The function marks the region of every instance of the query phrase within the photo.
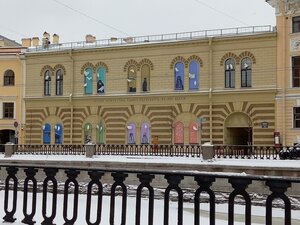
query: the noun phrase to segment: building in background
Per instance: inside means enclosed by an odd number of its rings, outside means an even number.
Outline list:
[[[25,97],[26,109],[26,144],[80,144],[88,142],[114,144],[150,144],[154,137],[162,144],[195,144],[209,142],[216,144],[239,145],[274,145],[275,118],[276,74],[274,68],[276,64],[277,34],[271,26],[263,26],[177,34],[139,37],[113,38],[96,42],[96,38],[83,42],[61,44],[50,40],[45,44],[30,46],[25,54],[26,62],[26,93]]]
[[[19,44],[5,37],[0,36],[0,76],[1,74],[0,83],[0,144],[4,144],[8,142],[19,143],[23,143],[24,133],[23,135],[25,115],[24,117],[25,108],[23,103],[24,81],[23,83],[24,71],[24,66],[25,64],[22,58],[23,53],[22,52],[24,48]]]
[[[277,39],[277,62],[273,70],[277,71],[277,83],[276,106],[276,131],[275,135],[281,138],[276,139],[284,145],[292,145],[295,143],[300,142],[300,0],[267,0],[268,3],[276,9]]]

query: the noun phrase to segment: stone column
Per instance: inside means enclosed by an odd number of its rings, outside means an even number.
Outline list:
[[[205,143],[201,146],[202,152],[202,156],[203,160],[211,160],[213,159],[215,154],[214,153],[214,149],[212,144],[210,143]]]
[[[91,143],[87,143],[85,146],[86,152],[86,157],[91,158],[95,155],[96,149],[96,145]]]
[[[3,156],[7,157],[11,157],[14,153],[15,145],[14,144],[9,142],[10,143],[5,144],[5,155]]]

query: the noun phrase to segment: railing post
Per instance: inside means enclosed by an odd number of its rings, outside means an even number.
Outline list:
[[[195,175],[194,179],[197,183],[199,186],[199,187],[195,193],[194,206],[194,223],[195,225],[199,225],[200,223],[200,196],[202,192],[207,192],[208,196],[209,194],[210,212],[209,210],[210,218],[210,225],[215,225],[215,195],[213,191],[211,189],[212,183],[215,182],[215,178],[214,177],[196,176]]]
[[[12,223],[17,219],[13,217],[16,211],[17,205],[17,196],[18,180],[16,176],[16,174],[18,170],[18,168],[14,167],[9,167],[7,168],[6,168],[8,175],[5,181],[5,191],[4,206],[4,210],[6,215],[3,218],[5,222],[12,222]],[[12,207],[11,211],[8,211],[9,193],[9,191],[10,187],[9,182],[11,178],[13,181],[13,192]]]
[[[86,152],[86,157],[91,158],[95,155],[96,149],[96,145],[91,143],[87,143],[85,146]]]
[[[148,217],[148,225],[153,225],[154,204],[154,191],[150,184],[154,178],[154,175],[146,174],[139,174],[136,176],[140,179],[138,180],[142,183],[138,186],[137,190],[136,199],[136,225],[140,225],[141,223],[140,219],[141,211],[141,204],[142,190],[143,188],[147,188],[149,192],[149,196]]]
[[[114,223],[115,211],[115,205],[116,187],[119,186],[120,186],[122,190],[122,204],[121,221],[121,225],[125,225],[126,223],[126,217],[127,199],[127,189],[124,183],[123,183],[128,175],[129,174],[119,173],[112,173],[112,175],[115,181],[111,188],[111,192],[110,211],[110,224],[112,225],[116,223]]]
[[[171,190],[175,190],[178,194],[178,212],[177,225],[183,225],[183,194],[182,190],[179,186],[180,182],[185,178],[181,175],[167,174],[166,173],[165,178],[169,184],[165,191],[164,202],[164,225],[169,225],[169,204],[170,194]]]
[[[86,221],[88,225],[99,225],[101,221],[102,211],[102,204],[103,188],[102,184],[100,181],[101,177],[105,174],[103,172],[95,171],[89,171],[88,173],[91,179],[91,180],[88,185],[87,194],[86,213]],[[98,199],[97,204],[97,209],[96,213],[97,217],[96,221],[93,223],[90,221],[91,213],[92,192],[93,185],[97,185],[98,189],[97,195]]]
[[[204,143],[206,144],[203,144],[201,148],[202,150],[202,159],[205,160],[212,160],[214,157],[214,147],[213,145],[209,143]]]
[[[231,183],[231,184],[234,189],[234,191],[230,193],[229,197],[228,210],[229,215],[228,218],[229,221],[228,222],[229,225],[233,225],[234,223],[234,198],[238,195],[240,195],[244,197],[245,203],[245,225],[251,225],[251,199],[249,195],[246,191],[246,189],[248,186],[248,185],[252,183],[252,180],[245,178],[247,179],[237,178],[232,178],[227,182]]]
[[[65,171],[68,177],[67,181],[65,183],[64,190],[64,194],[63,213],[63,217],[65,221],[64,225],[72,225],[76,222],[78,213],[78,193],[79,195],[78,188],[78,183],[76,180],[77,177],[80,172],[76,170],[72,169]],[[73,214],[71,219],[68,219],[67,215],[69,203],[68,205],[68,201],[69,189],[69,184],[72,183],[73,183],[74,187],[74,193],[73,210]]]
[[[14,144],[9,142],[10,143],[6,143],[5,146],[5,152],[4,157],[11,157],[14,153],[15,147],[16,147],[18,146]]]
[[[291,186],[291,182],[287,181],[279,180],[270,180],[266,182],[266,185],[269,186],[269,187],[272,192],[267,198],[266,203],[266,225],[272,225],[272,203],[274,199],[278,198],[282,200],[285,204],[285,213],[284,224],[287,225],[291,225],[291,203],[289,199],[285,194],[285,193],[290,186]]]
[[[42,213],[44,220],[41,224],[44,225],[55,225],[53,222],[54,219],[56,215],[57,203],[57,181],[55,178],[56,173],[57,175],[58,169],[54,168],[45,168],[44,171],[46,175],[46,177],[43,183],[43,190],[42,209]],[[48,182],[51,181],[53,186],[52,189],[52,209],[51,213],[49,217],[47,215],[47,200],[48,186]]]
[[[37,187],[37,182],[34,176],[36,175],[36,173],[38,170],[31,167],[31,168],[24,169],[24,171],[26,174],[26,178],[24,182],[24,189],[23,206],[23,210],[24,218],[22,221],[22,223],[32,225],[36,222],[32,220],[36,212],[36,205]],[[32,201],[31,212],[29,215],[27,211],[28,195],[28,186],[29,181],[32,181]]]

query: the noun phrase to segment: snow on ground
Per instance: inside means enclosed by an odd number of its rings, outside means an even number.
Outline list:
[[[299,171],[300,167],[299,160],[272,160],[250,159],[215,159],[208,161],[201,160],[200,158],[184,157],[146,156],[116,156],[108,155],[95,156],[92,158],[88,158],[83,155],[14,155],[10,158],[5,158],[4,155],[0,155],[0,166],[2,160],[8,160],[17,161],[28,160],[32,162],[37,161],[62,161],[99,162],[113,162],[136,163],[158,165],[164,163],[188,165],[232,166],[233,167],[237,166],[270,168],[284,168]],[[258,206],[252,206],[252,225],[258,225],[265,224],[265,208]],[[227,204],[218,204],[216,208],[217,212],[216,219],[216,224],[221,225],[228,224],[227,219]],[[155,199],[154,225],[163,225],[163,200]],[[126,224],[131,225],[135,224],[135,198],[128,197],[127,206],[127,220]],[[85,208],[86,202],[85,195],[80,195],[79,199],[78,220],[75,225],[81,225],[86,224],[85,219]],[[184,203],[184,225],[194,224],[193,211],[194,207],[192,203]],[[109,210],[110,198],[107,196],[103,196],[103,208],[101,225],[109,225]],[[244,224],[244,206],[235,205],[235,225]],[[55,221],[57,225],[63,224],[62,208],[63,206],[62,195],[58,195],[57,214]],[[284,224],[283,220],[284,214],[283,209],[276,208],[273,212],[273,224]],[[22,209],[22,193],[18,193],[18,206],[16,215],[17,221],[13,224],[20,225],[23,218]],[[201,203],[201,224],[209,224],[208,217],[209,213],[207,204]],[[176,224],[177,212],[177,207],[176,202],[170,202],[170,220],[169,224]],[[41,211],[41,194],[38,194],[37,207],[38,207],[36,217],[37,224],[41,224],[42,218]],[[116,206],[116,219],[115,224],[120,224],[120,208],[121,202],[120,197],[117,197]],[[148,202],[145,198],[142,202],[142,221],[147,221],[146,212]],[[292,211],[293,224],[300,224],[300,216],[299,211]],[[3,202],[4,196],[4,191],[0,191],[0,202]],[[0,209],[0,217],[4,217],[4,211],[2,207]],[[95,201],[92,207],[92,212],[96,211]],[[95,220],[95,212],[91,217]],[[73,200],[70,197],[69,201]],[[71,213],[68,217],[71,218]]]
[[[216,215],[216,225],[228,225],[227,218],[228,213],[227,208],[227,204],[218,204],[216,207],[217,214]],[[265,224],[265,208],[254,206],[252,209],[252,225],[260,225]],[[128,197],[127,202],[126,225],[135,225],[135,198]],[[163,200],[157,200],[156,198],[154,205],[154,225],[163,225]],[[193,203],[184,203],[183,216],[183,225],[189,225],[194,224]],[[75,224],[78,225],[82,225],[86,224],[85,219],[85,207],[86,199],[85,195],[79,195],[78,214],[78,218]],[[103,200],[102,216],[101,225],[109,225],[109,214],[110,198],[104,195]],[[58,195],[57,213],[54,221],[57,225],[61,225],[64,223],[63,216],[63,195]],[[244,206],[235,206],[235,225],[240,225],[245,224],[244,219]],[[22,225],[21,221],[24,217],[22,213],[22,193],[18,193],[18,201],[17,212],[15,215],[16,220],[15,225]],[[37,197],[37,207],[36,216],[34,217],[36,224],[40,224],[43,220],[41,207],[42,197],[40,192]],[[170,202],[169,224],[177,224],[177,204],[173,202]],[[200,224],[209,224],[208,214],[209,216],[208,204],[201,204],[201,209],[200,213],[201,215]],[[273,214],[273,225],[284,224],[282,219],[284,214],[283,209],[274,209]],[[116,197],[115,220],[115,224],[121,224],[121,197]],[[141,221],[147,221],[148,200],[143,199],[142,204],[142,210]],[[298,212],[292,211],[292,225],[300,224],[300,216]],[[93,197],[92,208],[91,222],[96,222],[96,199]],[[68,219],[71,219],[72,215],[72,208],[68,207]],[[0,191],[0,199],[4,199],[4,191]],[[69,200],[69,204],[72,204],[73,199],[70,194]],[[0,213],[1,219],[4,215],[3,209]],[[49,216],[51,212],[50,211],[51,206],[48,206],[49,212]],[[9,223],[0,222],[0,224],[11,224]],[[49,194],[47,198],[52,198]],[[140,224],[146,224],[148,223],[142,222]]]
[[[14,155],[10,158],[5,158],[4,155],[0,155],[0,164],[2,160],[29,160],[33,162],[36,161],[70,161],[93,162],[97,161],[104,162],[117,162],[149,164],[160,164],[165,163],[180,164],[187,165],[185,164],[197,165],[201,164],[201,165],[234,166],[244,166],[248,168],[255,167],[274,168],[275,165],[277,168],[296,169],[300,169],[300,165],[299,160],[273,160],[251,159],[214,159],[209,161],[198,158],[188,157],[177,157],[155,156],[126,156],[104,155],[95,156],[92,158],[88,158],[83,155],[67,155],[69,156],[61,155]]]

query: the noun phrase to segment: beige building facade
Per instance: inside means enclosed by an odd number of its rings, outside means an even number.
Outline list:
[[[268,0],[267,2],[276,9],[277,39],[277,67],[274,66],[277,72],[277,83],[276,106],[276,131],[280,138],[280,142],[284,145],[292,145],[295,143],[300,142],[300,0]]]
[[[192,33],[179,34],[183,37],[174,36],[166,41],[162,36],[159,40],[150,40],[145,37],[107,40],[78,43],[75,47],[70,44],[53,44],[30,47],[26,53],[26,84],[25,88],[26,118],[26,129],[25,142],[29,144],[81,144],[90,140],[95,143],[118,144],[151,144],[153,139],[158,139],[158,144],[196,144],[208,142],[215,144],[246,145],[274,145],[275,119],[276,71],[272,69],[276,64],[277,34],[272,27],[252,27],[247,30],[219,30],[219,35]]]
[[[25,118],[24,114],[25,110],[23,99],[24,85],[24,70],[25,62],[23,59],[23,53],[24,48],[19,44],[5,37],[0,36],[0,75],[1,73],[0,85],[0,144],[6,144],[7,142],[18,143],[23,143],[24,137],[23,129],[24,131]]]

